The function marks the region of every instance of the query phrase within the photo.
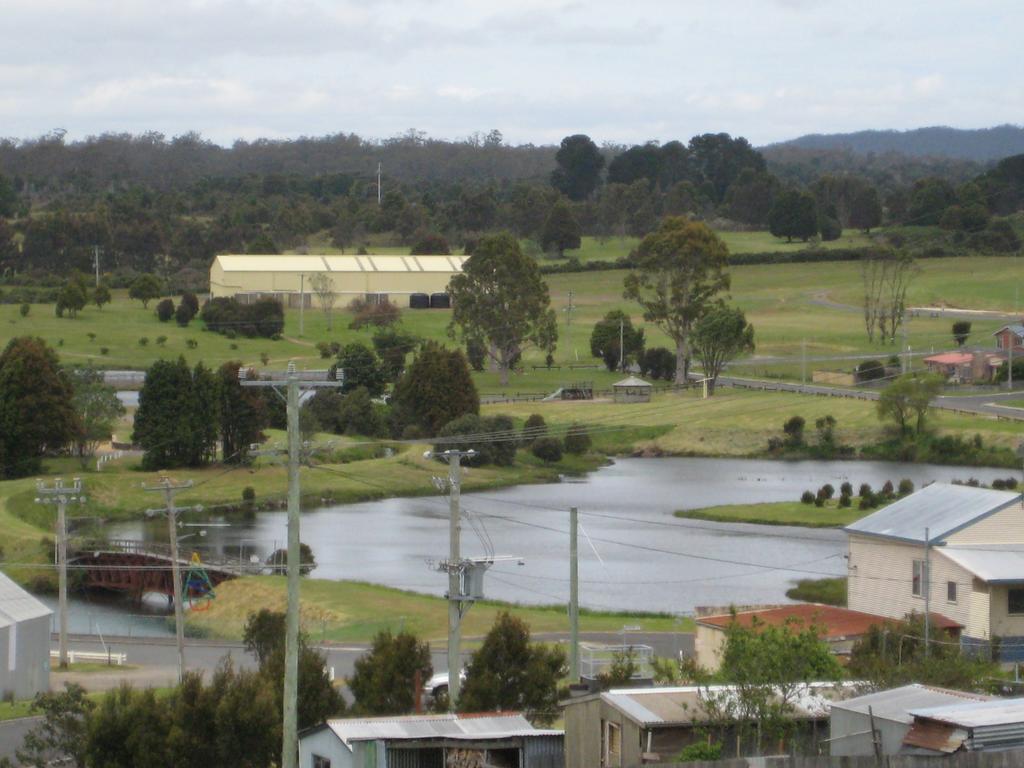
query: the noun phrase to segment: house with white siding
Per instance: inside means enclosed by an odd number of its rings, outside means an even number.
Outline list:
[[[960,641],[966,645],[986,645],[1000,637],[1002,660],[1024,660],[1024,504],[1020,493],[936,482],[846,527],[848,537],[848,608],[900,620],[910,613],[924,614],[926,596],[932,612],[945,616],[964,627]]]

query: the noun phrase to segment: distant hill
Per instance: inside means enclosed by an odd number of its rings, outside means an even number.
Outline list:
[[[1007,124],[985,129],[958,129],[947,127],[928,127],[904,131],[886,130],[870,130],[841,134],[812,134],[760,148],[767,158],[779,149],[792,148],[815,150],[845,150],[860,154],[879,154],[894,153],[919,157],[946,157],[986,163],[1024,152],[1024,126]]]

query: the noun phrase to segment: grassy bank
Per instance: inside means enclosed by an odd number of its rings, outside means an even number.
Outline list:
[[[388,629],[395,632],[406,629],[425,639],[443,641],[447,632],[447,602],[442,598],[360,582],[304,579],[301,594],[303,627],[313,640],[369,642],[377,632]],[[238,639],[250,611],[257,607],[283,611],[286,604],[285,577],[248,577],[221,584],[208,610],[188,616],[190,633],[205,636]],[[527,607],[492,601],[482,601],[474,604],[463,621],[463,636],[479,636],[487,633],[500,610],[508,610],[527,621],[533,632],[568,632],[568,619],[565,606]],[[692,631],[692,620],[657,614],[595,612],[583,610],[581,614],[581,630],[616,632],[625,624],[638,625],[646,632]]]
[[[720,522],[811,527],[818,528],[841,527],[853,522],[875,510],[864,511],[856,509],[856,500],[851,508],[839,508],[834,500],[829,500],[823,507],[795,502],[771,502],[741,505],[723,505],[691,510],[681,510],[674,513],[676,517]]]
[[[818,603],[843,607],[847,606],[847,579],[842,577],[834,578],[810,579],[802,579],[797,581],[796,585],[786,592],[787,597],[796,601]]]

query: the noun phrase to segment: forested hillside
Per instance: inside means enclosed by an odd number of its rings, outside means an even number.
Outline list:
[[[814,150],[845,150],[858,154],[903,155],[913,157],[951,158],[986,163],[1024,152],[1024,126],[1007,124],[990,128],[976,129],[958,129],[942,126],[928,127],[904,131],[886,130],[870,130],[839,134],[812,134],[765,147],[767,154],[772,155],[785,148],[794,148]]]

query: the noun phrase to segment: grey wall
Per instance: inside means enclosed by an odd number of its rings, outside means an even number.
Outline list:
[[[873,741],[870,732],[870,718],[865,714],[833,707],[830,716],[830,754],[834,756],[874,755]],[[881,736],[883,754],[892,755],[900,751],[903,739],[909,729],[909,725],[875,716],[875,725]]]
[[[331,760],[331,768],[353,768],[352,755],[336,735],[328,728],[323,728],[315,732],[302,736],[299,742],[299,768],[313,768],[313,753]]]
[[[49,676],[50,618],[49,615],[23,621],[0,629],[0,694],[8,695],[12,691],[16,700],[32,699],[36,694],[49,690]]]

